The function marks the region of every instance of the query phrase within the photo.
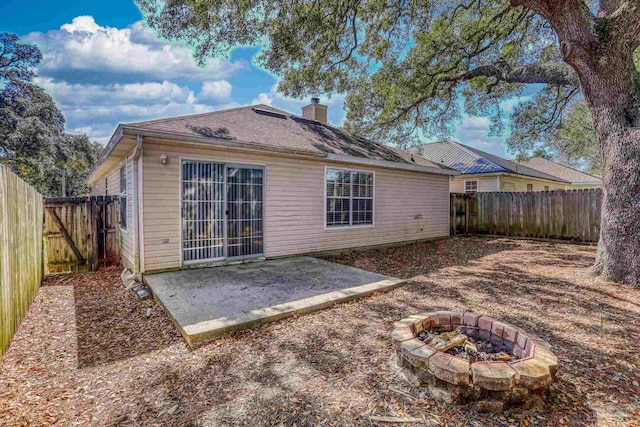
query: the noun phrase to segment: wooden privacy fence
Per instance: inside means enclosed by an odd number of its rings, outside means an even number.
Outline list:
[[[43,243],[42,232],[43,210],[42,196],[32,187],[4,166],[0,165],[0,355],[6,351],[13,336],[36,294],[42,279],[43,271]]]
[[[583,190],[561,190],[537,192],[482,192],[471,194],[451,193],[451,234],[485,234],[535,238],[570,240],[584,242],[598,242],[600,233],[600,220],[602,201],[602,191],[598,189],[585,189]]]
[[[118,233],[119,201],[117,196],[94,196],[90,197],[66,198],[45,198],[45,208],[46,212],[44,224],[45,235],[47,239],[47,265],[49,273],[83,270],[95,270],[100,267],[119,263],[119,237]]]

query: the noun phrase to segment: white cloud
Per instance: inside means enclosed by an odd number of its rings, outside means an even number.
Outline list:
[[[492,154],[505,158],[509,158],[505,149],[503,137],[492,137],[488,136],[490,125],[490,121],[488,117],[468,116],[464,116],[461,123],[457,126],[454,138],[461,143]]]
[[[126,103],[144,104],[162,102],[166,103],[177,102],[184,102],[193,103],[193,93],[189,88],[166,81],[159,83],[153,82],[99,85],[62,82],[56,82],[50,78],[37,78],[36,83],[42,87],[58,102],[67,106],[71,105],[78,106],[83,105],[92,106],[104,104],[108,105]]]
[[[203,82],[201,91],[198,97],[200,100],[225,101],[231,99],[232,86],[228,81],[224,80],[220,80],[218,81],[207,81]]]
[[[68,132],[88,134],[90,138],[103,142],[109,138],[118,123],[132,122],[206,112],[212,110],[237,106],[231,97],[232,86],[225,78],[230,77],[237,71],[249,65],[246,61],[210,60],[205,67],[197,66],[189,49],[177,43],[168,43],[157,38],[154,32],[144,27],[139,21],[126,28],[103,27],[90,16],[78,16],[58,30],[29,33],[25,39],[38,45],[43,53],[43,59],[38,69],[37,83],[52,96],[65,116]]]
[[[262,104],[266,105],[271,106],[273,102],[273,97],[272,97],[267,93],[260,93],[257,98],[253,99],[251,103],[251,105]]]
[[[85,32],[95,33],[101,28],[95,21],[92,16],[79,16],[75,18],[71,24],[68,23],[61,26],[61,30],[66,31],[71,33],[84,31]]]
[[[118,123],[131,122],[193,114],[237,106],[229,97],[209,103],[200,101],[201,95],[196,96],[190,88],[166,81],[160,83],[150,82],[100,85],[62,82],[57,82],[50,78],[39,78],[35,81],[52,96],[65,115],[68,131],[74,133],[86,133],[90,138],[103,143],[107,141]]]
[[[160,80],[181,79],[190,81],[217,80],[230,76],[240,69],[249,66],[245,61],[230,62],[222,59],[210,59],[205,67],[199,67],[195,62],[189,49],[178,44],[165,43],[157,39],[152,31],[137,23],[128,28],[118,28],[101,26],[90,16],[80,16],[73,19],[71,23],[62,25],[60,29],[46,32],[34,32],[27,35],[25,39],[38,45],[43,52],[43,60],[39,68],[39,73],[44,76],[65,74],[65,80],[72,80],[75,76],[80,82],[84,74],[72,73],[78,71],[135,76],[144,76],[145,80]]]

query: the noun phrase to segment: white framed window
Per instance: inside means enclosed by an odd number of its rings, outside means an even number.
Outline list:
[[[478,191],[478,180],[469,180],[465,181],[465,193],[474,193]]]
[[[529,183],[527,183],[527,191],[533,191],[533,184]]]
[[[330,168],[326,168],[326,199],[325,204],[326,208],[325,223],[327,228],[351,226],[362,226],[373,225],[374,219],[374,173],[372,172],[350,170]]]
[[[544,190],[547,191],[549,191],[549,186],[544,186]]]
[[[120,228],[126,230],[127,228],[127,184],[126,163],[123,163],[120,167],[119,175],[120,179]]]

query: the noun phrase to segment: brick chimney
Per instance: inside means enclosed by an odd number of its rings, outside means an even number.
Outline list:
[[[328,121],[327,116],[327,109],[328,109],[326,105],[319,104],[319,98],[313,97],[310,104],[302,107],[302,117],[310,120],[314,120],[323,124],[327,124]]]

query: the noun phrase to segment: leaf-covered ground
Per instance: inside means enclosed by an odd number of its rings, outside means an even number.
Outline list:
[[[633,426],[640,417],[640,290],[591,278],[583,272],[593,262],[595,250],[591,247],[504,239],[460,238],[365,252],[353,252],[331,260],[378,272],[411,279],[409,286],[307,315],[282,321],[189,350],[163,312],[152,301],[138,302],[121,286],[117,269],[47,278],[0,366],[0,425],[208,425],[297,425],[356,426],[376,425],[375,416],[421,418],[424,425],[610,425]],[[500,415],[480,414],[465,407],[452,407],[433,400],[424,391],[412,388],[394,366],[389,336],[393,321],[422,310],[471,309],[497,317],[543,336],[553,344],[561,366],[544,406],[527,411],[516,409]],[[147,306],[152,308],[150,318],[145,317]]]

